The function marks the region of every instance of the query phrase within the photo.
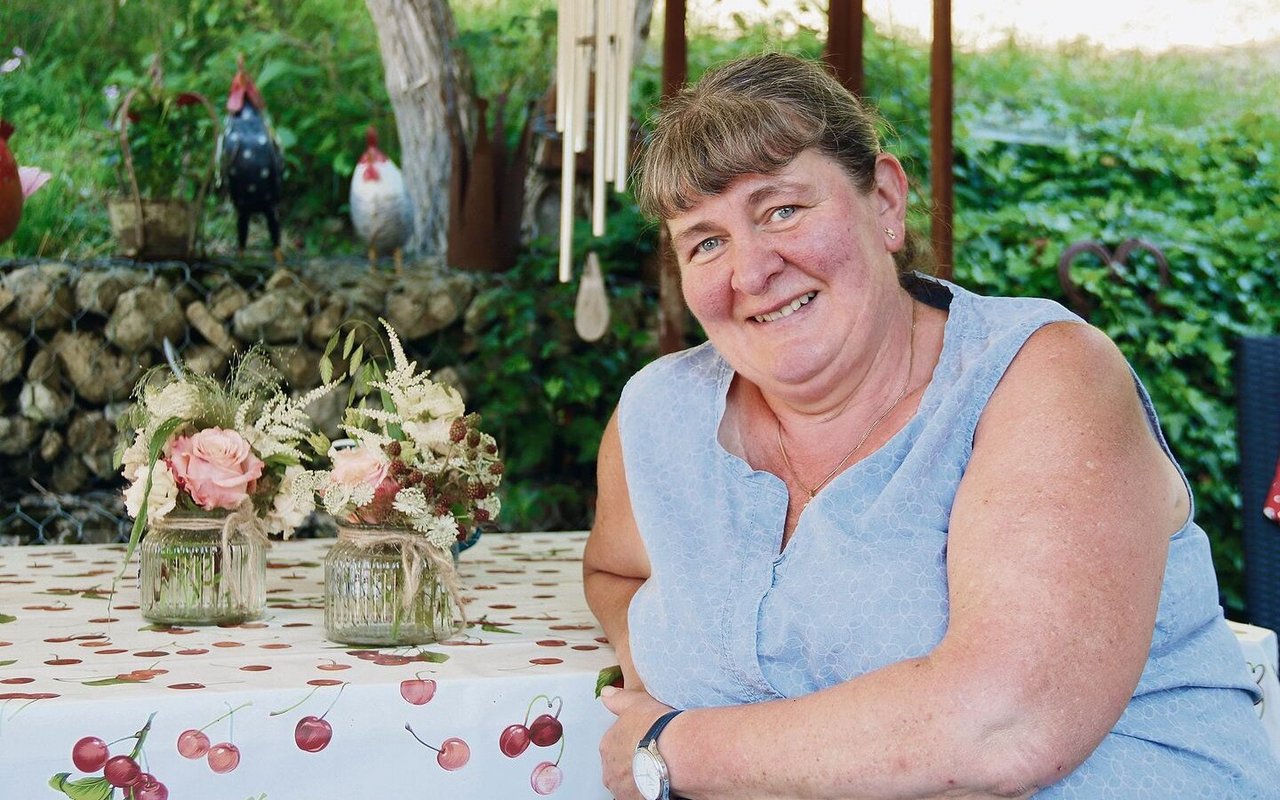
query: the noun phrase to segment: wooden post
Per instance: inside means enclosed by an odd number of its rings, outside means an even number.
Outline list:
[[[930,133],[931,147],[931,180],[933,205],[931,231],[931,239],[939,277],[950,279],[953,273],[953,246],[952,233],[953,211],[953,73],[951,19],[951,0],[933,0],[933,37],[931,51],[931,70],[930,93],[931,119]]]
[[[660,226],[658,247],[659,257],[659,353],[666,354],[683,349],[686,311],[681,292],[679,273],[665,224]],[[685,29],[686,15],[685,0],[667,0],[664,24],[664,36],[662,70],[662,103],[678,94],[687,79],[687,42]]]
[[[864,27],[863,0],[830,0],[829,10],[828,34],[823,57],[845,87],[859,97],[864,95],[863,43]]]

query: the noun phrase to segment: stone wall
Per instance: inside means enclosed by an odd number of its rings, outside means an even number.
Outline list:
[[[167,348],[195,371],[221,376],[234,355],[260,340],[293,389],[302,392],[320,383],[316,363],[332,333],[346,318],[387,319],[408,346],[436,333],[458,329],[483,279],[427,262],[407,265],[403,276],[373,270],[363,261],[318,259],[280,269],[227,264],[139,263],[114,259],[75,264],[56,261],[0,261],[0,543],[39,541],[99,541],[117,538],[126,523],[119,497],[123,482],[112,466],[117,434],[115,421],[126,407],[134,384],[148,368],[165,363]],[[337,390],[312,410],[321,425],[333,431],[345,393]],[[456,370],[433,363],[433,375],[444,380],[456,379]]]

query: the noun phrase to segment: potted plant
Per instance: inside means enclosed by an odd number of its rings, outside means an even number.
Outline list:
[[[150,86],[133,88],[123,96],[116,118],[121,194],[108,198],[108,214],[120,254],[140,260],[189,259],[194,253],[206,194],[215,171],[218,116],[211,102],[199,93],[171,90],[165,86],[157,57],[152,66]]]

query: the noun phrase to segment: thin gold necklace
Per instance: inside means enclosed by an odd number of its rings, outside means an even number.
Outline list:
[[[830,472],[814,488],[809,488],[801,479],[791,463],[783,442],[781,420],[777,419],[777,442],[784,464],[794,480],[809,496],[804,502],[805,507],[827,483],[832,480],[859,449],[880,424],[897,406],[905,396],[910,385],[914,356],[914,335],[916,328],[916,306],[913,299],[912,304],[909,345],[908,368],[901,390],[893,402],[875,418],[859,440],[844,456]]]

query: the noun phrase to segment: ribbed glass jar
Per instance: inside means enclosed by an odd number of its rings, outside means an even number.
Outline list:
[[[232,624],[258,619],[265,612],[266,542],[258,537],[232,534],[225,561],[221,539],[225,515],[195,515],[171,514],[149,528],[139,544],[140,572],[139,582],[142,615],[152,622],[183,625]]]
[[[403,530],[339,523],[338,539],[325,558],[325,622],[327,639],[340,643],[370,645],[404,645],[429,643],[448,638],[461,627],[453,597],[435,564],[428,558],[408,559],[410,570],[417,569],[419,585],[406,609],[403,587],[414,578],[406,572],[403,550],[417,535]]]

